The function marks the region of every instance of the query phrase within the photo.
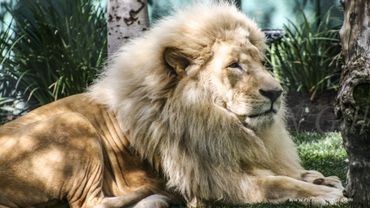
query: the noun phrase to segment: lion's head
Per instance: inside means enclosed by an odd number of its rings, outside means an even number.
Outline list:
[[[214,12],[204,13],[194,18],[188,18],[179,28],[173,28],[169,39],[164,52],[164,58],[167,66],[177,74],[177,94],[183,94],[184,101],[195,99],[197,103],[207,96],[213,101],[214,105],[227,111],[232,116],[236,116],[245,125],[252,128],[259,128],[268,126],[278,116],[282,117],[280,112],[282,87],[263,66],[264,52],[264,35],[254,23],[238,12],[233,8],[218,7]],[[193,89],[203,87],[203,93]],[[216,19],[214,13],[219,14]],[[179,89],[184,89],[181,93]]]
[[[253,22],[231,5],[220,3],[218,4],[201,4],[179,11],[174,15],[162,20],[140,38],[135,39],[120,49],[103,75],[91,89],[91,96],[96,100],[105,104],[116,113],[122,129],[127,135],[132,146],[144,157],[163,170],[168,179],[168,185],[175,188],[185,195],[191,197],[195,195],[205,199],[215,199],[226,198],[236,200],[240,197],[239,189],[229,182],[240,176],[236,173],[244,166],[263,166],[269,157],[263,139],[259,138],[258,130],[267,131],[275,125],[282,123],[281,96],[282,88],[265,68],[263,62],[265,45],[264,35]],[[214,172],[229,175],[224,178]],[[226,191],[224,184],[231,184]],[[284,129],[282,124],[279,129]]]
[[[209,42],[202,53],[194,57],[194,52],[187,52],[187,43],[179,43],[175,42],[165,49],[164,58],[169,70],[173,70],[176,74],[177,79],[176,94],[182,96],[183,102],[199,102],[200,106],[205,99],[210,99],[214,106],[224,110],[226,114],[237,117],[245,126],[256,129],[269,126],[280,113],[282,88],[277,80],[272,77],[271,73],[266,70],[263,64],[263,49],[260,44],[264,37],[261,31],[252,23],[248,20],[244,18],[235,23],[224,17],[226,21],[218,20],[214,27],[221,27],[224,29],[219,31],[215,28],[207,28],[205,34],[198,34],[195,36],[204,37],[210,37]],[[211,37],[207,32],[217,30]]]

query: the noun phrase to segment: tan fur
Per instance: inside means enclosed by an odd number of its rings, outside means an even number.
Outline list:
[[[161,21],[142,37],[134,40],[120,49],[100,79],[90,88],[89,93],[70,97],[36,110],[0,128],[0,168],[7,171],[0,172],[0,205],[15,207],[42,203],[52,199],[67,199],[73,207],[120,207],[134,204],[142,199],[136,206],[166,207],[170,196],[181,195],[190,206],[203,206],[208,203],[219,202],[233,204],[264,202],[282,202],[288,200],[311,201],[316,204],[335,203],[344,199],[340,181],[334,177],[326,178],[317,172],[304,170],[300,165],[296,149],[284,125],[284,107],[282,99],[278,98],[273,104],[274,113],[260,115],[271,108],[271,101],[261,94],[259,90],[280,90],[281,86],[262,65],[265,47],[264,36],[255,23],[246,17],[233,6],[225,3],[198,3]],[[2,188],[1,183],[5,184],[3,177],[13,182]],[[39,195],[32,193],[34,198],[27,196],[33,190],[39,191]]]

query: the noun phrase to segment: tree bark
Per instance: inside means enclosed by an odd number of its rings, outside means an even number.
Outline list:
[[[147,9],[147,0],[108,0],[108,55],[112,54],[118,50],[120,46],[127,42],[129,39],[140,36],[144,30],[145,32],[149,26],[149,21]]]
[[[340,85],[340,89],[337,97],[336,112],[341,121],[341,131],[345,148],[347,152],[349,160],[348,181],[346,189],[347,195],[354,200],[350,204],[351,207],[362,208],[370,208],[370,114],[369,110],[370,106],[370,0],[341,0],[344,7],[344,21],[340,33],[344,62]]]

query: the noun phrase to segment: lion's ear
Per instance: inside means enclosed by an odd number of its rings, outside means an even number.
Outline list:
[[[164,52],[164,59],[167,64],[176,72],[176,74],[182,77],[186,75],[186,69],[191,63],[191,59],[188,57],[178,49],[177,48],[169,47],[171,48],[166,48]]]

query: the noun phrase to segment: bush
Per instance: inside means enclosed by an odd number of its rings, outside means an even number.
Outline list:
[[[13,105],[15,102],[15,90],[14,90],[16,83],[16,78],[9,76],[4,70],[4,64],[10,62],[9,57],[11,53],[12,45],[13,47],[11,32],[11,25],[5,23],[4,16],[5,18],[5,14],[4,10],[0,10],[0,24],[1,22],[0,31],[0,124],[6,121],[8,116],[9,116],[16,111],[15,107]],[[5,4],[1,4],[1,6],[5,6]]]
[[[287,35],[279,42],[272,43],[271,47],[269,51],[270,55],[269,63],[273,68],[275,74],[288,89],[295,89],[309,94],[313,100],[317,94],[326,90],[335,89],[338,87],[340,72],[338,64],[340,49],[340,44],[338,30],[330,26],[331,20],[330,10],[326,15],[323,21],[317,22],[318,20],[310,22],[302,11],[303,21],[302,25],[291,22],[283,27]]]
[[[0,77],[6,78],[6,82],[14,85],[0,86],[0,95],[3,95],[5,90],[11,89],[12,99],[20,98],[28,103],[27,109],[31,109],[40,105],[46,104],[60,98],[82,92],[94,79],[100,71],[103,66],[107,53],[106,40],[106,27],[105,10],[95,5],[94,1],[84,0],[65,0],[61,1],[47,0],[23,0],[17,2],[15,8],[9,10],[13,20],[13,24],[11,29],[12,35],[10,39],[4,41],[0,52],[10,51],[10,57],[4,59]]]

